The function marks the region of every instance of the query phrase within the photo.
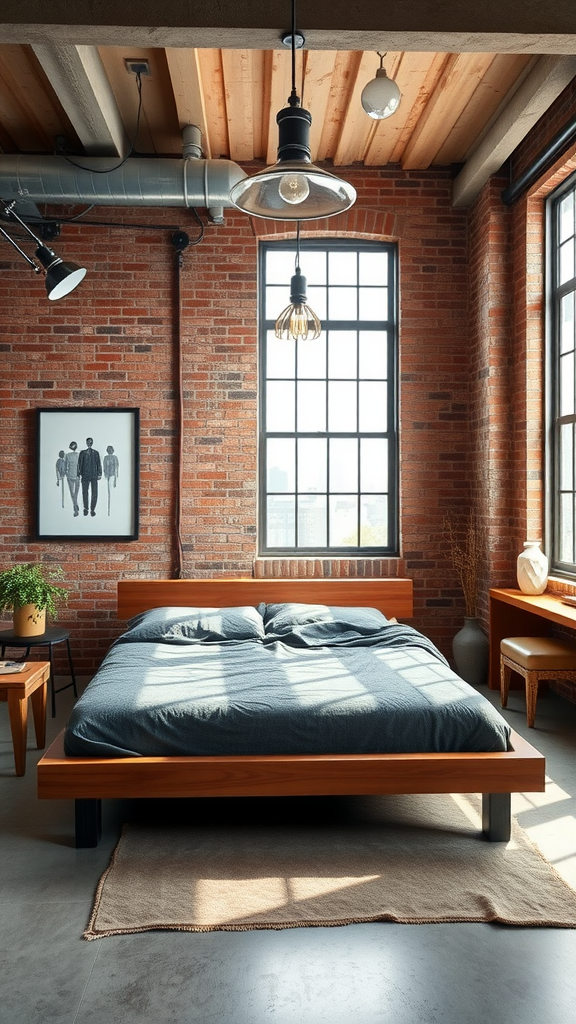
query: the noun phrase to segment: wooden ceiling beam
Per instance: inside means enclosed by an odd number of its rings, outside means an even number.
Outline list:
[[[129,147],[129,140],[111,87],[96,46],[62,46],[50,43],[35,43],[32,48],[87,154],[125,156]]]
[[[475,199],[490,176],[498,171],[504,162],[563,90],[576,75],[576,56],[564,57],[542,56],[522,84],[516,91],[492,127],[486,134],[453,183],[453,205],[459,207],[469,206]]]

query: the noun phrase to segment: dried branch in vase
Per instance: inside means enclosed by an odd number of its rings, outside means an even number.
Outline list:
[[[486,532],[474,510],[467,513],[445,516],[444,524],[445,534],[450,547],[451,558],[464,595],[466,617],[476,617],[478,609],[478,598],[481,576],[486,550]]]

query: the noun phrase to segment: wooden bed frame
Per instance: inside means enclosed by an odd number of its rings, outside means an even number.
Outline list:
[[[513,731],[511,751],[492,753],[464,753],[189,757],[69,758],[64,755],[62,733],[38,763],[38,796],[42,799],[75,799],[77,847],[97,846],[100,833],[101,799],[113,798],[407,794],[426,793],[478,792],[482,794],[482,830],[491,841],[509,841],[511,824],[511,792],[545,790],[545,758],[534,748]],[[124,581],[118,583],[118,616],[124,620],[153,607],[172,606],[220,607],[292,601],[345,606],[371,606],[379,609],[388,617],[409,618],[413,615],[411,579],[337,579],[247,579]]]

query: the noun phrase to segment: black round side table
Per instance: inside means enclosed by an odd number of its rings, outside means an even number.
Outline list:
[[[69,641],[69,631],[50,626],[44,633],[39,635],[22,637],[9,630],[0,631],[0,639],[1,657],[4,658],[6,647],[26,648],[22,660],[26,660],[32,647],[45,646],[49,647],[50,677],[49,683],[51,696],[51,709],[52,717],[55,717],[55,695],[72,686],[76,699],[78,695]],[[54,672],[52,646],[62,642],[66,642],[71,678],[71,682],[56,690],[54,683],[55,676]]]

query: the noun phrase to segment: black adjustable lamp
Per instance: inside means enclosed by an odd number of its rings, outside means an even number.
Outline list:
[[[230,199],[234,206],[249,215],[269,219],[298,221],[324,218],[344,212],[352,206],[356,199],[356,192],[353,186],[327,171],[312,164],[309,137],[311,118],[310,112],[301,107],[295,84],[295,53],[297,35],[303,46],[304,38],[295,28],[295,0],[292,0],[292,28],[290,36],[292,59],[292,87],[287,106],[279,111],[276,118],[279,128],[278,162],[257,174],[246,178],[235,184],[230,193]]]
[[[42,241],[18,215],[14,210],[15,200],[10,203],[0,200],[5,213],[16,221],[35,242],[37,246],[35,253],[38,263],[26,253],[1,225],[0,233],[20,254],[32,268],[35,273],[45,272],[45,282],[49,300],[57,300],[67,295],[77,287],[86,275],[87,270],[72,262],[65,262],[59,257]]]

